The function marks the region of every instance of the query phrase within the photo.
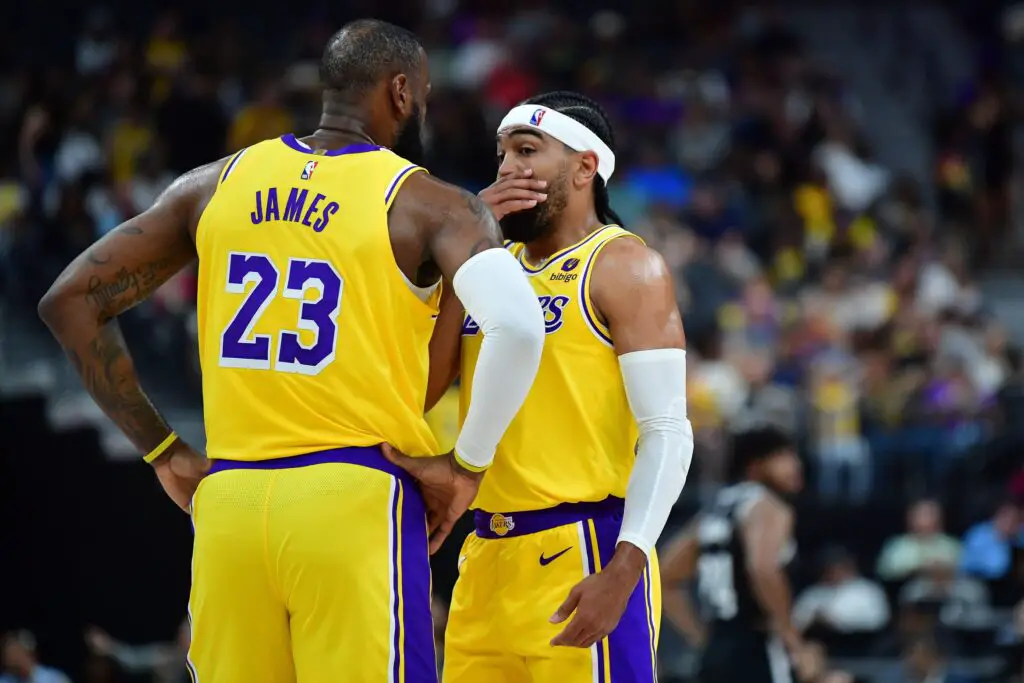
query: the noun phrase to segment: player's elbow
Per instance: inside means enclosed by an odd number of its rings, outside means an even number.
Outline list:
[[[511,299],[504,308],[499,319],[495,321],[495,327],[500,330],[500,334],[508,339],[509,343],[521,348],[525,355],[539,359],[542,351],[545,337],[545,326],[544,315],[536,297],[530,291],[527,296],[517,296]]]
[[[66,293],[58,281],[52,285],[39,301],[37,305],[37,312],[40,318],[50,329],[54,329],[57,325],[60,319],[62,309],[66,303],[67,297]]]
[[[67,271],[55,281],[37,304],[37,312],[40,318],[44,322],[54,335],[59,337],[62,329],[66,328],[72,318],[78,319],[87,312],[94,311],[98,320],[101,313],[97,310],[96,301],[87,293],[83,293],[75,278],[68,277]]]

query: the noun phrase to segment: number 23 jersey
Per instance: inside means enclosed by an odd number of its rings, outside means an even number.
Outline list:
[[[386,214],[402,183],[421,169],[382,147],[364,144],[318,153],[289,135],[244,148],[227,162],[213,196],[200,219],[196,239],[199,262],[198,327],[208,457],[216,459],[263,460],[346,446],[365,446],[387,442],[412,455],[434,454],[438,448],[423,415],[428,369],[428,346],[437,312],[439,288],[425,302],[414,294],[394,260]]]

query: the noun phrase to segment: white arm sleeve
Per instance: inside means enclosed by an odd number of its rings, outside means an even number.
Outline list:
[[[471,469],[483,469],[491,464],[498,442],[526,399],[538,369],[545,335],[544,317],[536,295],[515,258],[503,248],[493,248],[473,256],[460,267],[453,278],[453,289],[468,313],[478,325],[483,334],[483,341],[473,375],[472,391],[467,415],[455,446],[456,457]]]
[[[636,459],[627,488],[624,516],[618,540],[631,543],[649,555],[663,530],[669,515],[683,488],[692,458],[694,444],[692,430],[686,411],[686,374],[685,351],[680,349],[655,349],[624,354],[618,358],[629,403],[639,428],[639,440]]]

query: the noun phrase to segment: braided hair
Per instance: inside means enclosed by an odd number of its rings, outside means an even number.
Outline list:
[[[585,126],[596,135],[615,153],[616,149],[614,135],[608,116],[596,102],[578,93],[570,91],[555,91],[536,96],[527,100],[522,104],[532,104],[546,107],[559,112]],[[611,208],[606,184],[603,178],[596,176],[593,183],[595,208],[599,220],[606,224],[622,224],[621,218]]]

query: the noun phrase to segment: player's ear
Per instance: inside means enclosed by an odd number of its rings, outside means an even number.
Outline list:
[[[579,154],[579,158],[574,179],[578,187],[583,187],[592,183],[597,174],[598,166],[598,159],[595,153],[591,151],[586,151]]]
[[[413,94],[410,81],[405,74],[400,73],[391,80],[390,87],[390,95],[393,106],[405,117],[410,113],[413,103]]]

